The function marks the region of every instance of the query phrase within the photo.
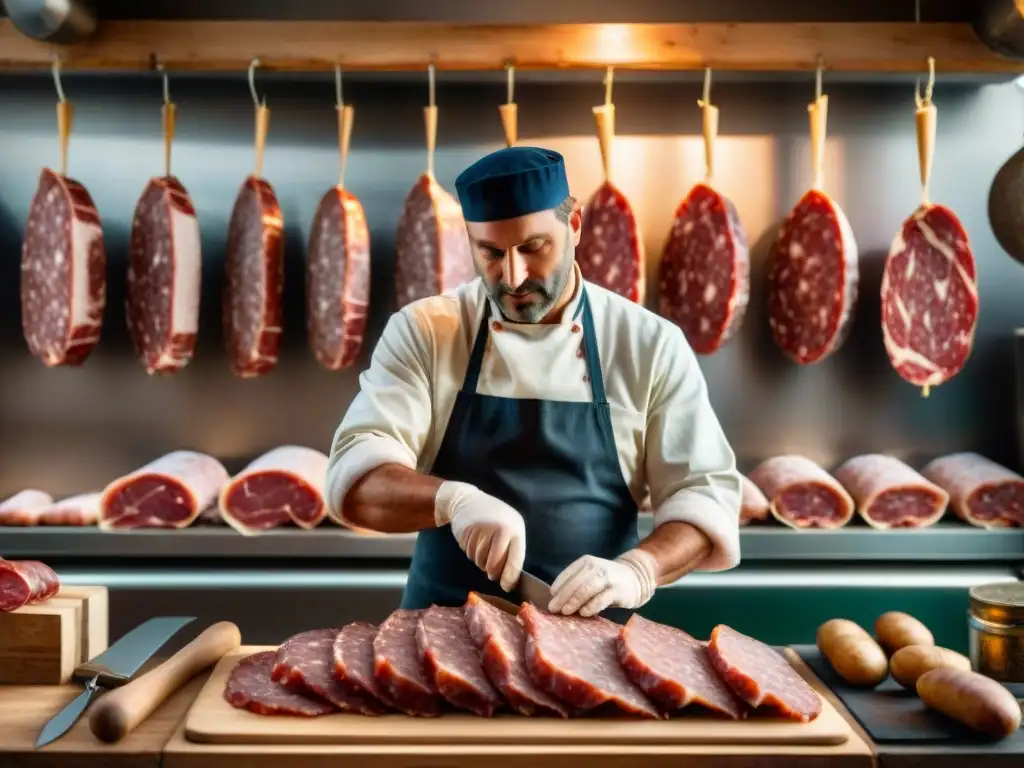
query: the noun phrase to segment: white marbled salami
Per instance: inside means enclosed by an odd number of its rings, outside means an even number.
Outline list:
[[[642,305],[646,295],[645,249],[635,214],[625,195],[611,181],[605,181],[594,193],[584,207],[580,241],[574,254],[583,278]]]

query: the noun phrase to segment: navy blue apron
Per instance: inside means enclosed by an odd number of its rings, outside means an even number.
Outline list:
[[[582,314],[582,329],[587,372],[592,391],[592,402],[579,402],[509,398],[477,394],[477,386],[490,329],[490,301],[486,305],[464,378],[432,470],[432,475],[448,480],[470,483],[510,505],[524,516],[526,535],[525,570],[550,583],[572,562],[586,553],[611,560],[638,545],[638,507],[622,477],[586,288],[582,286],[577,318]],[[401,607],[463,606],[470,590],[509,598],[497,581],[490,581],[459,547],[449,525],[419,531]],[[631,612],[611,608],[602,615],[623,622]],[[517,364],[544,366],[544,360],[522,360]]]

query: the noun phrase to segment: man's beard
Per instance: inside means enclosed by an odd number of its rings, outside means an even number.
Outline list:
[[[564,291],[573,268],[574,256],[574,249],[570,240],[563,258],[555,272],[545,281],[527,280],[515,289],[501,281],[495,285],[487,285],[488,291],[505,319],[510,322],[525,323],[538,323],[552,310]],[[513,306],[507,308],[503,300],[505,296],[512,297]],[[516,296],[530,299],[529,303],[515,304]]]

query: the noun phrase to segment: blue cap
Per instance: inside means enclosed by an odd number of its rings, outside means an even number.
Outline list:
[[[562,155],[554,151],[537,147],[515,146],[501,149],[483,157],[461,173],[456,180],[455,185],[466,221],[481,222],[508,219],[558,207],[570,193]]]

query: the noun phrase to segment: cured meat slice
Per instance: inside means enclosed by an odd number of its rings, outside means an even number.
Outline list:
[[[645,248],[633,210],[624,194],[611,181],[605,181],[590,198],[584,208],[580,241],[574,253],[583,278],[642,305],[645,298]]]
[[[619,660],[629,678],[666,712],[696,704],[731,719],[740,719],[746,716],[746,706],[721,679],[711,662],[706,645],[681,630],[645,619],[635,613],[620,630],[617,647]]]
[[[373,642],[374,660],[374,676],[378,684],[386,693],[397,708],[410,715],[427,717],[439,715],[442,701],[434,681],[428,673],[418,647],[417,636],[418,622],[423,610],[397,609],[383,622]]]
[[[770,512],[770,505],[767,498],[758,486],[745,475],[741,475],[741,509],[739,521],[740,525],[746,525],[754,521],[762,521],[768,519]]]
[[[463,609],[467,626],[474,644],[480,653],[482,665],[489,679],[516,712],[526,716],[569,716],[570,711],[563,703],[539,687],[532,679],[527,668],[525,658],[526,632],[515,617],[490,604],[476,593],[471,592]]]
[[[20,288],[23,332],[30,352],[47,366],[79,366],[86,360],[100,339],[103,315],[106,303],[106,254],[100,217],[91,197],[83,184],[44,167],[31,204],[22,248]]]
[[[374,697],[357,687],[349,685],[335,678],[333,652],[335,641],[340,633],[340,629],[319,629],[300,633],[289,638],[279,647],[271,676],[272,680],[279,682],[291,691],[308,694],[324,699],[342,710],[367,715],[380,715],[385,710]]]
[[[698,183],[690,191],[677,210],[660,265],[660,314],[680,326],[693,350],[699,354],[711,354],[729,341],[741,325],[749,302],[750,285],[749,242],[735,207],[731,201],[708,184]]]
[[[181,450],[170,453],[109,484],[103,492],[100,502],[100,514],[99,525],[101,529],[151,528],[184,528],[191,524],[201,512],[214,503],[222,486],[229,480],[228,472],[219,461],[208,455],[192,451]]]
[[[133,217],[127,281],[126,313],[129,332],[135,349],[148,374],[173,372],[185,366],[192,357],[198,328],[201,286],[201,240],[197,215],[187,191],[175,176],[150,178],[137,204]]]
[[[945,511],[950,497],[944,490],[898,459],[882,454],[865,454],[850,459],[836,470],[835,477],[846,489],[855,501],[858,513],[869,525],[877,529],[927,527],[938,521]]]
[[[243,183],[234,204],[229,226],[226,262],[226,280],[223,298],[224,335],[233,372],[240,378],[252,378],[265,374],[276,366],[280,349],[283,315],[284,250],[283,217],[277,198],[270,184],[263,179],[250,176]]]
[[[801,364],[817,363],[840,347],[848,334],[852,312],[857,300],[859,278],[858,249],[850,224],[840,207],[820,190],[812,189],[801,198],[783,223],[773,250],[767,277],[769,322],[775,343],[791,359]]]
[[[921,207],[905,221],[891,244],[883,272],[881,287],[882,324],[884,345],[894,369],[907,382],[926,389],[946,382],[962,370],[971,353],[977,324],[979,304],[975,259],[962,224],[952,211],[942,205],[927,205]]]
[[[491,717],[503,701],[485,673],[479,652],[470,635],[462,609],[454,607],[441,607],[436,605],[425,610],[419,619],[416,636],[417,644],[427,670],[441,696],[452,705],[486,717]]]
[[[336,711],[333,705],[322,699],[316,699],[289,690],[271,678],[278,654],[274,651],[262,651],[251,655],[241,660],[232,671],[226,684],[224,694],[226,701],[236,708],[247,709],[258,714],[271,715],[320,716]]]
[[[370,296],[370,255],[369,232],[363,207],[356,197],[339,185],[328,191],[321,200],[313,220],[309,242],[307,270],[307,328],[310,344],[316,360],[327,370],[342,370],[353,364],[359,355],[365,333]]]
[[[457,200],[440,186],[431,174],[423,173],[407,195],[399,221],[396,242],[395,280],[397,305],[399,309],[416,300],[444,293],[476,277],[461,207]]]
[[[802,529],[813,527],[831,529],[843,527],[850,521],[854,513],[854,501],[840,483],[816,463],[805,457],[797,455],[782,455],[765,460],[750,474],[750,478],[763,492],[768,499],[770,512],[779,521],[793,528]]]
[[[98,520],[101,495],[98,491],[76,495],[63,499],[42,510],[39,517],[39,524],[47,526],[58,526],[81,527],[95,525]]]
[[[34,526],[38,524],[40,516],[53,502],[52,496],[44,491],[33,489],[26,489],[17,493],[0,504],[0,526]]]
[[[959,452],[934,459],[923,469],[922,474],[947,492],[954,511],[960,519],[976,527],[989,528],[1024,527],[1024,477],[974,452]]]
[[[599,616],[591,617],[552,615],[529,603],[523,603],[518,614],[526,633],[526,664],[532,678],[538,686],[580,711],[587,711],[609,703],[624,713],[652,719],[660,719],[660,714],[638,686],[626,674],[619,663],[617,648],[620,626]]]
[[[11,561],[0,559],[0,612],[10,612],[29,604],[48,599],[56,595],[60,587],[60,580],[52,568],[39,561]]]
[[[334,676],[339,680],[362,691],[387,707],[395,706],[390,696],[381,687],[374,676],[374,657],[373,642],[378,633],[378,628],[370,623],[357,621],[343,627],[335,640],[333,648]]]
[[[305,529],[312,529],[323,520],[326,508],[323,493],[328,461],[328,457],[320,451],[302,446],[282,446],[269,451],[253,461],[220,488],[218,507],[223,520],[243,534],[254,534],[282,525],[293,523]]]
[[[713,629],[708,646],[708,652],[715,669],[736,694],[752,708],[764,707],[783,717],[802,722],[810,722],[818,717],[822,709],[821,697],[796,671],[784,657],[768,645],[724,625],[718,625]]]

